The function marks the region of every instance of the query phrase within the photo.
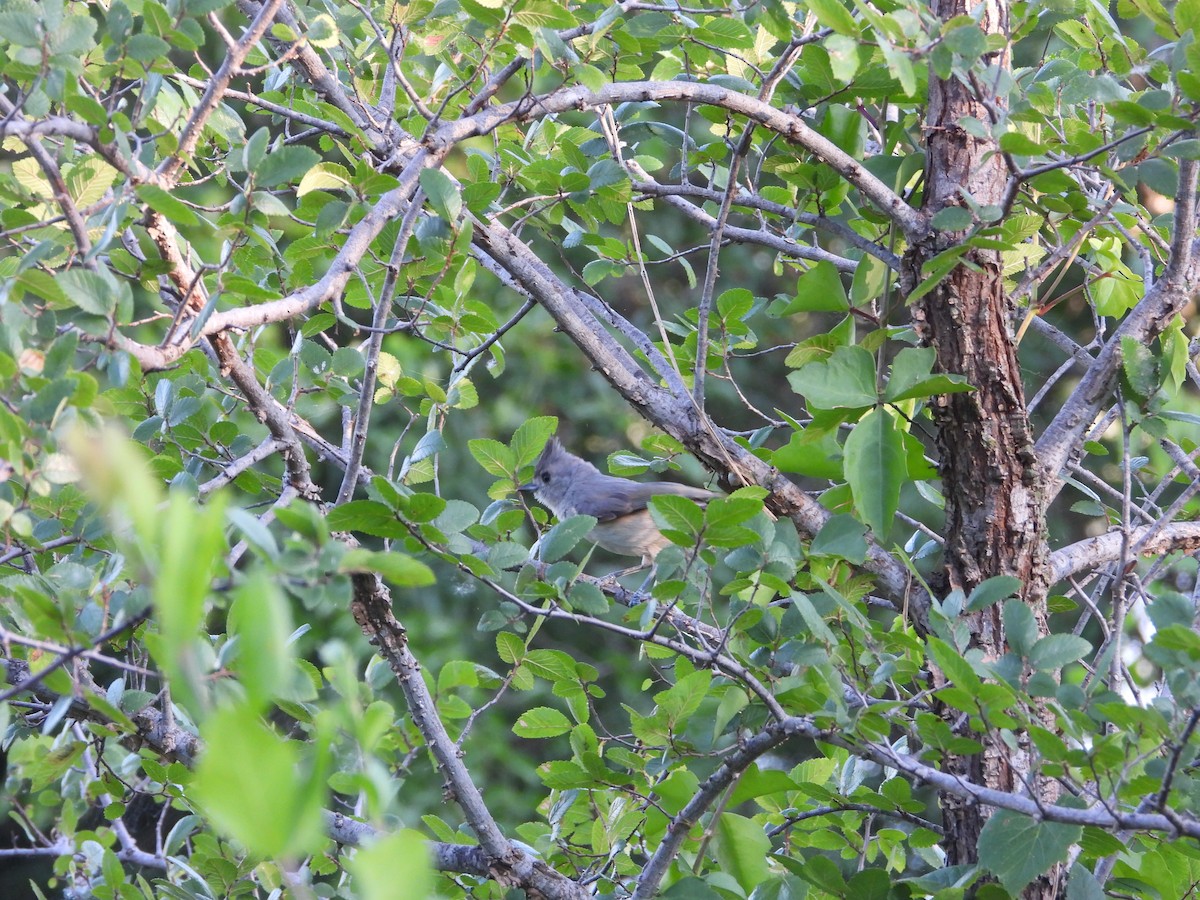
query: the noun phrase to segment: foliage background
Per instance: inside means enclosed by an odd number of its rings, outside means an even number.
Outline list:
[[[5,823],[0,869],[5,896],[451,896],[819,897],[1184,896],[1197,879],[1194,759],[1200,644],[1195,632],[1195,349],[1196,3],[762,3],[694,8],[652,3],[337,3],[9,0],[1,10],[0,492]],[[733,494],[705,509],[659,500],[654,513],[674,537],[650,597],[593,577],[624,563],[587,550],[588,521],[553,522],[514,493],[553,430],[570,448],[621,475],[661,473]],[[998,335],[981,368],[1020,360],[1011,421],[1038,442],[976,440],[969,407],[992,386],[948,364],[935,316],[970,300],[972,276],[993,276],[1001,319],[960,319],[962,332]],[[1019,522],[1004,498],[987,511],[1003,540],[943,554],[978,537],[956,516],[1001,466],[956,471],[943,457],[955,444],[1015,461],[1010,496],[1028,487],[1039,521]],[[961,89],[972,112],[939,131],[931,95]],[[943,130],[971,155],[960,173],[940,164]]]

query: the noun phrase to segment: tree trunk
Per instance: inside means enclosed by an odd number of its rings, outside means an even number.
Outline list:
[[[972,249],[958,266],[912,310],[922,340],[935,349],[940,370],[965,375],[976,391],[944,396],[934,408],[946,505],[945,587],[969,591],[991,576],[1012,574],[1022,581],[1021,598],[1031,607],[1043,635],[1046,631],[1046,549],[1042,494],[1016,352],[1011,330],[1011,302],[1004,291],[1001,256],[994,250]],[[928,140],[924,210],[931,215],[950,206],[968,207],[964,191],[976,207],[1001,204],[1009,172],[994,140],[974,137],[958,124],[966,116],[993,125],[993,112],[1003,110],[1004,99],[991,96],[991,86],[938,78],[931,69],[926,129]],[[1027,759],[1014,758],[995,733],[980,735],[986,749],[978,756],[947,759],[947,769],[1000,790],[1013,791],[1027,770]],[[982,807],[944,796],[945,849],[951,865],[977,862],[977,842],[986,817]],[[958,16],[974,16],[986,34],[1008,34],[1008,9],[1003,0],[932,0],[932,10],[943,22]],[[969,233],[936,231],[906,253],[904,275],[908,291],[921,282],[921,265],[940,252],[960,244]],[[1007,651],[999,604],[971,618],[972,643],[989,659],[998,659]],[[1025,896],[1054,897],[1062,877],[1055,873],[1049,880],[1032,885]],[[1008,49],[990,54],[990,63],[1008,69]]]

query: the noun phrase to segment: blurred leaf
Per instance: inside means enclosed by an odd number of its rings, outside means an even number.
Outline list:
[[[1022,585],[1021,580],[1013,576],[993,576],[980,584],[970,592],[965,609],[969,612],[976,612],[984,609],[999,601],[1015,595],[1020,589]]]
[[[1071,634],[1051,634],[1040,638],[1028,653],[1029,665],[1036,670],[1056,670],[1083,657],[1093,650],[1091,643],[1083,637]]]
[[[288,640],[293,628],[289,609],[278,587],[262,569],[256,569],[252,575],[236,589],[230,610],[229,631],[238,638],[238,653],[233,666],[246,693],[249,707],[264,711],[270,701],[280,693],[292,670],[292,656],[288,646]]]
[[[984,827],[979,840],[979,862],[996,875],[1007,890],[1014,895],[1054,864],[1065,860],[1072,844],[1078,841],[1081,831],[1080,827],[1039,821],[1005,809],[999,809],[990,817]]]
[[[354,879],[355,896],[367,900],[391,900],[396,897],[397,886],[402,885],[405,896],[417,900],[438,896],[435,874],[432,867],[427,839],[419,832],[406,829],[389,834],[357,850],[347,866]]]
[[[462,201],[458,186],[454,182],[443,170],[431,168],[425,168],[420,171],[420,182],[434,210],[442,219],[451,224],[456,222],[462,210]]]
[[[206,750],[198,765],[190,790],[204,811],[223,831],[255,854],[268,858],[301,855],[313,852],[325,843],[321,806],[323,792],[311,789],[323,780],[322,773],[303,766],[298,745],[278,737],[247,706],[224,709],[209,718],[201,730]]]
[[[436,583],[436,578],[432,570],[424,563],[406,554],[395,551],[387,552],[376,552],[359,548],[350,550],[343,556],[339,566],[340,572],[375,572],[397,587],[405,588],[430,586]]]
[[[849,308],[846,292],[839,273],[831,262],[821,261],[802,274],[798,280],[795,297],[786,305],[774,313],[779,316],[793,315],[798,312],[843,311]]]

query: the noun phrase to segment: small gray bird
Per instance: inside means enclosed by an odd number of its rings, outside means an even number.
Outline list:
[[[599,520],[587,537],[613,554],[641,557],[641,568],[652,564],[659,552],[671,543],[659,530],[646,506],[653,496],[670,494],[682,496],[703,504],[720,495],[708,490],[670,482],[637,482],[629,479],[602,474],[595,466],[565,450],[556,438],[551,438],[536,462],[533,481],[520,487],[521,491],[533,491],[538,501],[547,507],[561,520],[576,515],[590,515]]]

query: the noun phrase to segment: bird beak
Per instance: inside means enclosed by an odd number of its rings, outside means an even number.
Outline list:
[[[533,491],[537,489],[537,484],[531,481],[531,482],[518,486],[517,490],[522,492],[526,492]]]

